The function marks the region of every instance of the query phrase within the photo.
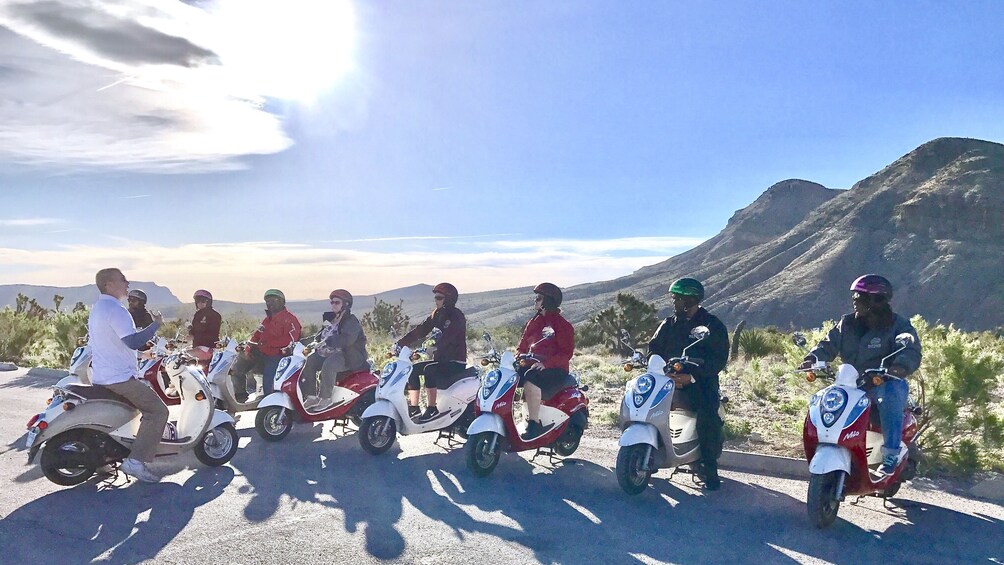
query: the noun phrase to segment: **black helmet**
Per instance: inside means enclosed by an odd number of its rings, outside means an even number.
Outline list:
[[[560,306],[563,297],[560,288],[553,284],[548,282],[543,282],[534,287],[533,291],[535,294],[539,294],[546,297],[550,297],[554,302],[554,308]]]
[[[147,295],[141,290],[137,289],[129,290],[128,297],[131,298],[135,298],[141,301],[143,304],[147,304]]]

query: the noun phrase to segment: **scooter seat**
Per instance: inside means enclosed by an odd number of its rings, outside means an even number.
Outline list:
[[[96,385],[71,384],[66,387],[68,391],[81,397],[90,400],[110,400],[120,402],[131,406],[132,404],[124,397],[116,393],[104,386]]]

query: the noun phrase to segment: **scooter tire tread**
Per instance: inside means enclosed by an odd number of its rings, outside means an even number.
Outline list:
[[[255,428],[258,435],[267,441],[274,442],[280,441],[291,431],[293,424],[291,414],[287,414],[286,426],[278,433],[272,434],[267,432],[266,423],[271,414],[285,410],[283,406],[268,406],[258,410],[256,415],[255,424]]]
[[[211,456],[206,452],[204,447],[205,435],[193,450],[196,457],[199,461],[208,466],[217,467],[224,465],[232,459],[238,450],[238,435],[233,424],[228,421],[212,429],[221,429],[230,435],[231,447],[221,458],[215,458]],[[213,430],[207,430],[207,434]]]
[[[85,430],[69,430],[47,441],[41,453],[40,464],[44,476],[52,482],[61,486],[74,486],[84,482],[93,476],[98,466],[97,442],[93,434]],[[59,447],[70,441],[81,442],[91,451],[93,455],[81,474],[72,476],[68,476],[59,472],[58,459]]]

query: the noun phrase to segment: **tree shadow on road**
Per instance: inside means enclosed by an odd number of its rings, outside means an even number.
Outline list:
[[[60,563],[88,563],[98,558],[113,563],[137,563],[155,558],[190,523],[196,508],[218,497],[233,478],[233,470],[227,467],[211,469],[200,468],[181,485],[167,481],[155,484],[130,483],[127,487],[121,478],[111,487],[95,478],[75,487],[58,490],[18,508],[2,520],[4,535],[0,537],[0,560],[7,563],[36,563],[40,552]]]
[[[53,386],[62,378],[68,374],[67,370],[62,370],[36,367],[29,370],[22,375],[10,379],[0,384],[0,388],[47,388]],[[1,372],[0,376],[4,376]],[[40,401],[44,401],[44,397]]]

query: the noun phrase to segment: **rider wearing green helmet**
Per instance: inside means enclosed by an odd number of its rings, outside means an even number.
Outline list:
[[[233,379],[236,399],[242,402],[246,401],[248,395],[254,392],[255,386],[253,378],[248,379],[247,374],[251,369],[262,371],[264,395],[273,392],[275,371],[284,354],[281,350],[292,342],[301,338],[301,325],[297,317],[287,310],[284,295],[279,289],[270,289],[264,292],[264,299],[266,306],[266,315],[258,329],[252,336],[250,340],[252,347],[245,351],[245,355],[238,359],[233,370]]]
[[[729,352],[728,333],[723,323],[699,305],[705,296],[705,290],[700,281],[689,277],[676,280],[669,289],[674,305],[674,313],[661,324],[649,344],[649,353],[659,355],[665,359],[681,356],[684,348],[695,341],[690,337],[693,329],[699,326],[705,326],[711,331],[706,338],[687,350],[687,355],[704,359],[704,364],[689,375],[679,375],[676,379],[679,391],[696,411],[697,429],[701,455],[700,473],[708,490],[716,490],[721,487],[717,469],[717,460],[721,453],[723,440],[722,431],[723,423],[718,413],[720,401],[719,372],[725,368]]]

